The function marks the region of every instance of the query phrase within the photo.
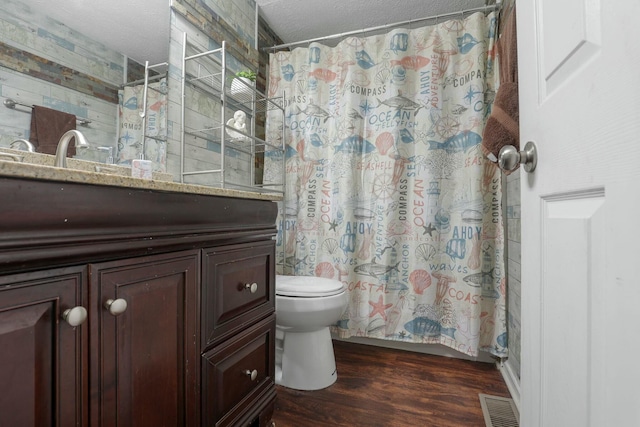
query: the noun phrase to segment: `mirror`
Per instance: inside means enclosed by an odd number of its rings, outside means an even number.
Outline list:
[[[94,149],[85,153],[88,159],[104,162],[109,150],[97,150],[101,147],[117,147],[119,118],[118,109],[118,91],[124,83],[139,79],[144,75],[144,62],[159,64],[168,60],[170,18],[170,6],[168,0],[141,0],[133,3],[128,0],[86,0],[80,1],[58,0],[3,0],[0,4],[0,79],[3,85],[0,100],[13,99],[17,104],[13,110],[0,105],[0,147],[8,147],[14,139],[26,137],[30,133],[31,105],[39,105],[66,112],[91,121],[87,126],[78,126]]]

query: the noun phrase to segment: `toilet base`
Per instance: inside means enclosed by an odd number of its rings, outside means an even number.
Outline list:
[[[286,387],[299,390],[319,390],[330,386],[337,380],[337,372],[333,347],[329,326],[320,330],[311,332],[290,332],[284,330],[282,343],[276,343],[276,384]],[[280,335],[281,329],[275,336]]]

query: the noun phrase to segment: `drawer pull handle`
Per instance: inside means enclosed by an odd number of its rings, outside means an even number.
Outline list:
[[[75,327],[80,325],[86,321],[87,315],[87,310],[81,306],[77,306],[66,310],[62,313],[62,317],[70,326]]]
[[[258,375],[258,371],[254,369],[254,370],[247,370],[244,372],[249,378],[250,376],[251,381],[255,381],[257,379]]]
[[[112,315],[117,316],[125,312],[127,308],[127,304],[126,300],[122,299],[109,299],[105,301],[104,306]]]
[[[257,292],[258,288],[258,284],[254,282],[255,283],[248,284],[248,282],[245,286],[245,289],[250,291],[253,294]]]

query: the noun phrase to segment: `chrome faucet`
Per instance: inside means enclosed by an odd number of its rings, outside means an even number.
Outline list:
[[[31,152],[35,152],[35,148],[33,144],[29,141],[24,139],[18,139],[14,141],[10,144],[10,148],[18,150],[22,150],[21,146],[25,146],[24,147],[23,151]]]
[[[85,148],[90,147],[86,139],[82,133],[76,130],[70,130],[63,134],[58,143],[56,151],[55,160],[55,166],[57,167],[66,168],[66,156],[69,143],[72,138],[75,138],[75,148]]]

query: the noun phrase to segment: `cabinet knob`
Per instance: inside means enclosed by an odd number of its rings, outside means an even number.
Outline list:
[[[257,379],[258,375],[258,371],[254,369],[254,370],[247,370],[244,372],[249,378],[250,376],[251,381],[255,381]]]
[[[257,292],[258,288],[258,284],[254,282],[254,283],[249,284],[248,282],[245,286],[245,289],[250,291],[252,294]]]
[[[115,316],[119,315],[125,312],[127,308],[127,304],[126,300],[122,299],[109,299],[105,301],[104,306],[109,312],[111,314]]]
[[[86,321],[87,315],[87,310],[81,306],[77,306],[66,310],[62,313],[62,317],[70,326],[75,327],[80,325]]]

